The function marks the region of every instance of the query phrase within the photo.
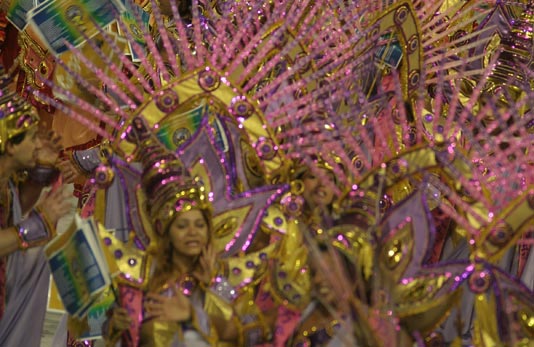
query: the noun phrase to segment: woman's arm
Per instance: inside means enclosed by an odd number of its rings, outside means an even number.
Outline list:
[[[124,332],[129,328],[132,323],[131,317],[128,314],[127,309],[117,306],[112,308],[109,312],[109,319],[104,323],[103,332],[103,336],[106,346],[115,346],[121,337]]]

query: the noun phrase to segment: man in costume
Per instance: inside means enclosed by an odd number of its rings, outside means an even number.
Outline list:
[[[55,233],[55,226],[59,218],[69,212],[71,208],[70,204],[65,198],[61,184],[54,184],[54,188],[44,196],[39,204],[35,205],[41,194],[43,188],[57,181],[60,172],[54,166],[58,157],[59,149],[57,145],[59,137],[52,134],[45,136],[40,133],[38,127],[39,118],[32,106],[18,97],[9,87],[11,80],[3,76],[0,80],[0,213],[0,346],[39,346],[48,296],[49,272],[41,246],[47,242]]]

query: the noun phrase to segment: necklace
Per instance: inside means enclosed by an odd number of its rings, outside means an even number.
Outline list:
[[[163,287],[161,293],[164,295],[173,296],[175,291],[179,291],[185,295],[185,296],[190,297],[197,286],[197,281],[191,274],[186,274],[179,276],[176,280],[172,280],[166,283]]]

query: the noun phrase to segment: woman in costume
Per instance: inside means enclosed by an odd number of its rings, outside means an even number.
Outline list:
[[[147,206],[150,218],[158,236],[156,250],[148,287],[143,304],[143,318],[140,325],[139,346],[213,346],[223,341],[231,345],[237,345],[238,327],[232,307],[210,288],[215,276],[216,257],[212,245],[213,231],[210,205],[203,186],[186,175],[185,169],[180,161],[170,152],[166,152],[156,139],[151,138],[142,121],[133,123],[136,128],[134,136],[150,139],[141,143],[143,170],[142,184],[147,198]],[[125,309],[115,308],[109,323],[107,341],[112,345],[133,322]]]
[[[342,256],[326,243],[319,243],[316,252],[309,262],[312,280],[312,299],[308,305],[303,311],[294,333],[286,343],[286,346],[303,346],[318,347],[327,346],[331,347],[338,346],[356,346],[352,329],[352,315],[348,299],[353,296],[347,292],[344,298],[338,296],[339,290],[333,287],[333,276],[341,275],[337,278],[352,288],[356,278],[353,267],[348,259]]]
[[[315,167],[303,166],[302,171],[297,177],[302,183],[302,196],[304,199],[303,218],[307,220],[312,229],[323,227],[328,227],[332,225],[333,206],[336,199],[336,194],[334,188],[337,183],[333,169],[331,165],[325,161],[319,158],[312,164]]]
[[[207,346],[218,340],[234,341],[237,337],[237,331],[230,328],[236,326],[217,315],[208,315],[204,310],[206,303],[202,293],[210,283],[210,273],[215,261],[215,257],[210,246],[211,228],[209,211],[194,208],[189,210],[180,212],[173,221],[160,241],[162,252],[158,254],[156,267],[152,276],[144,305],[145,313],[144,320],[141,326],[140,346],[168,346],[182,338],[187,345],[196,343],[195,346]],[[116,308],[109,327],[111,336],[125,330],[131,324],[131,320],[126,310],[122,308]],[[211,325],[206,325],[210,321]]]
[[[286,344],[301,318],[302,311],[308,304],[311,279],[307,270],[308,247],[318,239],[324,240],[326,230],[332,226],[334,204],[336,200],[335,186],[338,182],[334,179],[334,171],[331,165],[321,158],[314,157],[314,161],[308,164],[301,161],[293,164],[297,167],[290,171],[292,192],[282,200],[294,200],[299,207],[297,211],[284,210],[288,219],[286,235],[279,240],[276,234],[270,235],[269,245],[280,242],[280,250],[279,257],[272,262],[270,272],[272,276],[265,278],[259,288],[256,303],[264,315],[270,329],[274,333],[270,342],[275,346],[282,346]],[[281,278],[278,274],[285,274]],[[296,235],[291,238],[287,235]]]

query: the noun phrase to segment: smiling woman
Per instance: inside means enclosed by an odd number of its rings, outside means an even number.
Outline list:
[[[169,346],[171,341],[180,340],[180,334],[187,345],[200,346],[214,345],[215,341],[219,340],[224,336],[228,341],[228,336],[223,334],[223,329],[231,325],[230,319],[231,315],[222,319],[226,326],[216,326],[221,319],[214,317],[214,312],[205,310],[205,304],[210,301],[206,291],[210,284],[212,275],[216,260],[211,243],[212,230],[211,223],[211,215],[209,210],[194,207],[177,213],[158,242],[160,251],[156,255],[156,266],[150,282],[144,306],[144,320],[141,326],[141,346]]]
[[[208,210],[193,208],[192,209],[178,213],[169,226],[168,231],[164,233],[159,241],[159,251],[156,255],[156,267],[149,285],[149,292],[166,291],[169,287],[169,283],[178,284],[181,291],[186,294],[191,294],[192,287],[197,285],[199,281],[208,286],[211,279],[211,274],[215,265],[215,257],[211,243],[212,228],[211,223],[211,215]]]
[[[233,346],[237,345],[238,333],[238,325],[231,304],[217,296],[211,289],[216,272],[217,260],[212,244],[213,233],[211,207],[202,184],[188,175],[187,171],[179,160],[173,153],[166,151],[149,130],[142,119],[136,119],[128,136],[135,141],[142,139],[139,160],[143,166],[142,186],[147,198],[146,207],[155,232],[153,265],[147,290],[144,294],[143,309],[139,316],[130,314],[125,308],[115,307],[108,325],[107,339],[108,345],[114,345],[123,332],[127,330],[139,337],[138,347],[183,345],[196,347],[217,346],[226,343]],[[132,326],[139,326],[139,331],[132,332]]]
[[[198,209],[191,209],[191,210],[180,213],[173,222],[170,227],[169,234],[170,242],[175,252],[173,255],[176,260],[174,262],[180,262],[180,259],[184,257],[190,259],[199,255],[203,248],[207,246],[209,233],[208,228],[208,218],[205,213]]]

